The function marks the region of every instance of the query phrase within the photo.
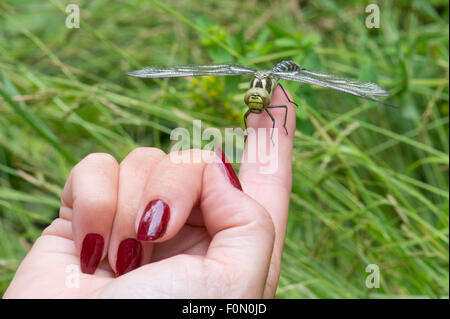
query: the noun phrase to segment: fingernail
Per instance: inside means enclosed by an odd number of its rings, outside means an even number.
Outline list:
[[[160,199],[156,199],[149,202],[147,205],[141,218],[138,230],[137,239],[143,241],[150,241],[155,240],[159,238],[163,235],[166,230],[167,224],[169,220],[170,216],[170,209],[166,202]]]
[[[117,276],[120,276],[137,268],[140,266],[142,253],[142,246],[140,242],[133,238],[128,238],[123,240],[122,240],[119,246],[117,255],[116,266]]]
[[[221,148],[217,148],[216,153],[215,151],[216,157],[216,162],[223,173],[229,180],[234,187],[242,191],[243,190],[239,180],[233,168],[226,158],[225,154],[222,150]]]
[[[90,233],[85,236],[83,242],[80,256],[81,272],[88,274],[93,274],[97,268],[102,256],[104,244],[104,240],[102,236],[98,234],[94,233]]]

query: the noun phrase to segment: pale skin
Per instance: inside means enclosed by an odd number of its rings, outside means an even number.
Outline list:
[[[286,126],[288,134],[283,129],[285,109],[271,109],[278,129],[277,169],[272,174],[261,174],[262,163],[243,161],[240,167],[239,178],[243,191],[236,188],[214,162],[176,164],[161,150],[153,148],[137,148],[119,163],[111,155],[98,153],[90,154],[73,168],[62,193],[59,217],[45,229],[23,261],[3,298],[274,298],[278,283],[283,245],[285,236],[292,179],[291,160],[295,123],[295,108],[286,98],[280,87],[276,87],[271,105],[287,105],[288,110]],[[142,242],[142,266],[116,278],[116,260],[119,243],[125,238],[136,238],[140,218],[147,202],[155,198],[163,198],[171,208],[170,220],[163,235],[158,240]],[[80,252],[84,236],[89,233],[100,233],[105,239],[101,262],[93,275],[80,273],[80,288],[68,288],[66,282],[70,265],[80,265]],[[265,112],[248,116],[249,128],[267,128],[266,143],[272,143],[269,137],[272,121]],[[256,138],[249,136],[245,152],[260,146]],[[191,149],[191,152],[208,152]]]

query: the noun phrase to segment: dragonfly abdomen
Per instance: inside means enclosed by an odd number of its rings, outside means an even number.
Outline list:
[[[296,63],[290,60],[286,60],[288,61],[283,61],[281,62],[276,65],[275,66],[272,71],[275,72],[293,72],[302,70],[302,67]]]

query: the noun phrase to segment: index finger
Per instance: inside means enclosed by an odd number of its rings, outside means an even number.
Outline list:
[[[276,237],[267,284],[266,296],[273,296],[277,286],[284,240],[285,236],[292,180],[292,151],[296,120],[294,104],[289,102],[293,99],[285,89],[279,85],[275,88],[270,106],[287,106],[276,108],[268,108],[269,114],[265,111],[259,114],[250,114],[248,120],[249,132],[239,173],[239,177],[244,191],[262,205],[271,215],[275,228]],[[270,137],[273,123],[270,114],[274,118],[276,129],[273,133],[273,142]],[[287,134],[283,127],[286,111],[286,126]]]

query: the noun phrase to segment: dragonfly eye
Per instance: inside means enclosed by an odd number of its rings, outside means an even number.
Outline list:
[[[272,81],[268,79],[266,81],[266,86],[265,84],[266,88],[266,90],[270,95],[272,86]]]

